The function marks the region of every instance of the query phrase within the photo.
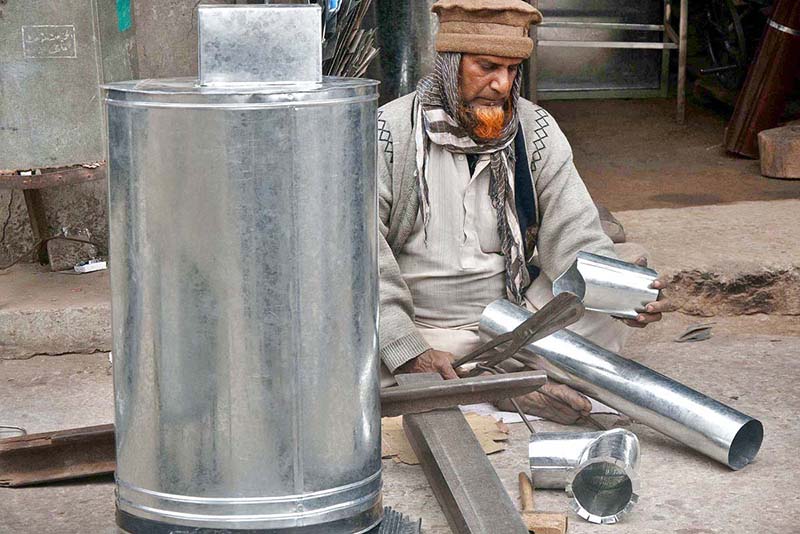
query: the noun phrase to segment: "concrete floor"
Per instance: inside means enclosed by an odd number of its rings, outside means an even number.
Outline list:
[[[584,522],[570,512],[570,533],[577,534],[605,531],[620,534],[674,533],[678,534],[797,533],[796,515],[800,508],[793,467],[800,430],[796,414],[800,411],[800,391],[796,386],[800,341],[797,318],[717,318],[716,335],[709,341],[693,344],[672,343],[690,318],[675,314],[660,324],[635,334],[628,345],[627,355],[704,393],[763,421],[767,433],[762,451],[754,463],[737,473],[637,423],[629,427],[640,437],[642,449],[641,477],[642,485],[640,505],[620,525],[599,527]],[[110,367],[104,354],[50,357],[42,356],[24,361],[0,361],[0,406],[4,406],[0,423],[20,425],[33,432],[108,422],[114,417]],[[58,532],[63,533],[113,533],[113,483],[109,476],[94,480],[18,489],[0,489],[0,533]],[[385,461],[385,502],[410,515],[422,517],[426,534],[446,534],[450,532],[420,467]],[[517,498],[516,475],[526,467],[527,430],[522,424],[511,425],[510,449],[490,457],[513,499]],[[541,510],[568,512],[569,498],[561,491],[536,491],[537,506]],[[558,430],[559,424],[536,422],[538,430]]]
[[[572,145],[576,164],[594,199],[614,211],[707,205],[743,201],[790,199],[800,198],[800,180],[777,180],[761,177],[759,161],[730,156],[721,145],[727,118],[714,111],[689,104],[686,125],[675,123],[675,99],[650,99],[646,100],[623,100],[545,101],[541,104],[553,115]]]

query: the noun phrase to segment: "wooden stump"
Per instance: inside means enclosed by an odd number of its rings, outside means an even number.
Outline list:
[[[761,171],[764,176],[775,178],[800,179],[800,125],[791,125],[759,132],[758,138],[761,161]]]

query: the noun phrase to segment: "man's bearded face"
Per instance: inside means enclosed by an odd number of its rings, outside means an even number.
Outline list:
[[[458,111],[458,120],[462,125],[480,139],[492,140],[500,137],[503,129],[511,117],[511,91],[519,68],[520,60],[493,56],[463,54],[459,74],[459,85],[462,101]]]

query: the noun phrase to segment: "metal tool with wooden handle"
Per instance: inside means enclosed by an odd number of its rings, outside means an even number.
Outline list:
[[[534,508],[533,487],[531,480],[525,472],[520,472],[519,477],[520,503],[522,508],[521,513],[522,518],[529,532],[536,534],[565,534],[567,529],[567,516],[563,514],[536,512]]]

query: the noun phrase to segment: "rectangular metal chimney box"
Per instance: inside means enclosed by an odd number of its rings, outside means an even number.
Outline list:
[[[199,49],[199,81],[201,85],[214,85],[260,83],[318,83],[322,81],[322,9],[315,5],[208,6],[198,7]]]

